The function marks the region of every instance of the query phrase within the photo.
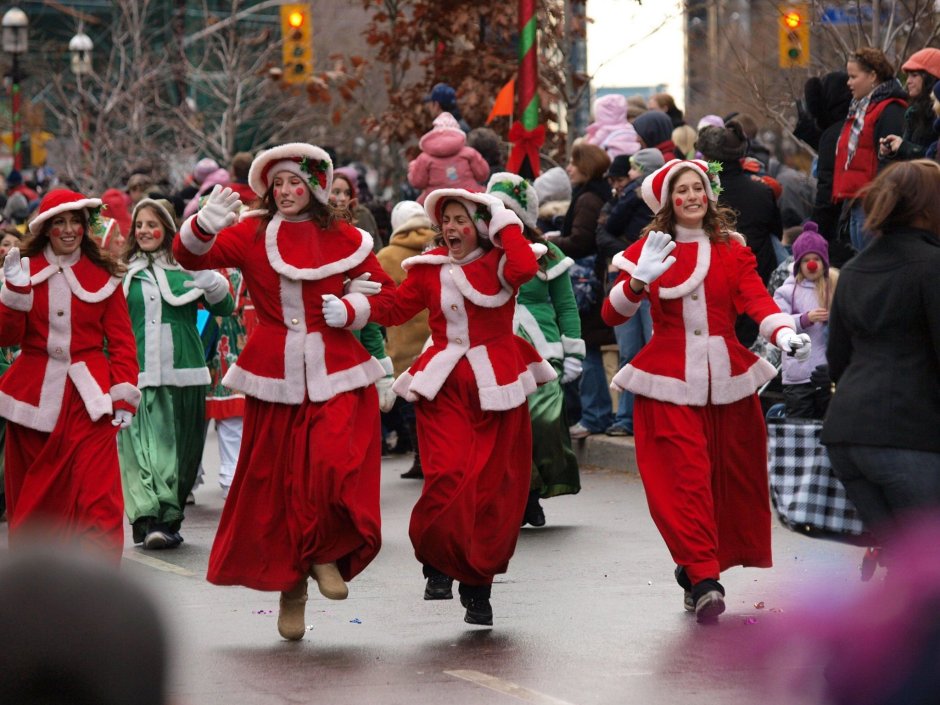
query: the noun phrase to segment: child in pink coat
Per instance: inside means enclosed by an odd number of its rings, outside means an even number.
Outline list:
[[[423,189],[417,200],[421,205],[432,191],[443,188],[453,189],[458,188],[473,192],[483,192],[482,184],[489,178],[489,166],[478,151],[466,145],[466,136],[453,116],[447,112],[442,112],[433,122],[433,128],[420,138],[419,145],[422,152],[408,167],[408,181],[413,187]]]

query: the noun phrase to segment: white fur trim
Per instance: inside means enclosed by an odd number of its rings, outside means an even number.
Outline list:
[[[90,292],[83,288],[74,273],[71,267],[63,267],[63,275],[68,283],[72,293],[81,300],[87,303],[98,303],[108,298],[118,288],[123,278],[115,276],[109,278],[108,280],[101,288],[94,292]]]
[[[311,184],[311,192],[322,204],[327,202],[333,178],[333,164],[327,152],[320,148],[306,143],[287,143],[266,150],[258,154],[253,161],[249,171],[248,182],[253,191],[260,197],[264,196],[270,185],[262,177],[265,167],[270,163],[298,157],[306,157],[313,160],[328,162],[325,188],[320,188],[315,176],[302,175],[307,182],[312,178],[317,185],[315,189]],[[270,172],[265,176],[272,176]]]
[[[113,402],[123,401],[132,406],[136,409],[139,405],[141,398],[141,391],[135,386],[127,382],[123,382],[110,387],[109,394]]]
[[[498,236],[503,229],[509,226],[516,225],[523,229],[523,224],[519,217],[511,208],[502,207],[493,213],[489,225],[489,236],[496,246],[501,246]],[[503,206],[501,200],[499,205]]]
[[[473,370],[477,384],[481,408],[485,410],[506,410],[518,407],[525,403],[528,395],[535,391],[539,382],[544,383],[556,378],[557,374],[548,362],[542,361],[530,365],[511,383],[500,385],[496,383],[495,372],[486,346],[477,346],[468,350],[466,356]]]
[[[269,213],[266,209],[252,209],[250,210],[245,210],[239,213],[238,220],[239,223],[245,220],[252,218],[262,218],[267,217]]]
[[[347,323],[346,328],[353,330],[360,330],[368,323],[371,312],[371,305],[367,296],[360,293],[350,293],[341,298],[352,307],[355,314],[353,320]]]
[[[640,307],[642,301],[634,301],[628,298],[625,292],[626,283],[622,280],[612,288],[608,296],[608,299],[615,310],[621,315],[627,317],[632,317]]]
[[[613,257],[612,262],[613,265],[622,271],[626,272],[632,276],[633,273],[636,267],[636,263],[628,259],[622,251]]]
[[[278,248],[278,233],[281,223],[285,220],[283,216],[276,213],[267,226],[265,234],[265,249],[272,268],[281,275],[292,280],[306,280],[311,281],[323,279],[329,276],[345,272],[363,262],[373,250],[373,238],[365,231],[358,228],[361,238],[359,246],[347,257],[329,262],[319,267],[311,268],[300,268],[287,264],[283,259]]]
[[[743,246],[747,246],[746,238],[742,234],[735,231],[730,231],[727,233],[730,239],[738,243]]]
[[[191,253],[197,256],[202,256],[208,253],[211,249],[217,236],[213,234],[210,240],[206,241],[200,238],[194,233],[192,224],[197,215],[194,215],[185,220],[180,229],[180,240],[183,246]]]
[[[796,326],[794,316],[782,312],[769,315],[759,322],[759,334],[774,345],[777,345],[774,334],[779,328],[786,328],[795,331]]]
[[[442,276],[445,272],[451,275],[452,280],[462,295],[476,305],[487,308],[497,308],[505,304],[515,293],[512,287],[504,280],[503,275],[506,259],[504,254],[499,261],[497,274],[502,286],[501,290],[495,294],[485,294],[475,289],[466,276],[461,265],[455,263],[448,267],[441,267]]]
[[[164,221],[163,225],[171,227],[174,231],[176,228],[176,220],[174,216],[170,214],[162,204],[151,198],[147,197],[140,200],[135,206],[131,215],[132,225],[136,221],[136,217],[141,208],[148,207],[154,209],[157,213],[161,214]],[[172,235],[172,233],[167,233],[167,235]]]
[[[543,330],[529,309],[517,302],[514,313],[513,325],[515,332],[523,331],[541,357],[547,360],[555,359],[560,361],[564,356],[564,350],[561,341],[548,342]]]
[[[27,312],[32,309],[33,301],[33,293],[31,288],[28,294],[15,292],[8,288],[7,283],[3,283],[0,287],[0,300],[4,305],[13,310],[23,312]]]
[[[680,169],[686,166],[698,167],[696,171],[703,181],[708,198],[713,202],[717,200],[710,183],[707,173],[708,163],[702,160],[688,160],[672,159],[644,179],[641,185],[641,194],[644,201],[655,214],[663,207],[663,198],[669,194],[669,185]],[[659,178],[660,173],[664,174],[657,196],[653,188],[654,180]]]
[[[692,273],[684,282],[672,287],[659,287],[659,297],[663,299],[678,299],[688,295],[701,285],[707,274],[710,266],[712,245],[707,239],[691,243],[682,243],[676,246],[688,247],[694,244],[697,248],[696,263]],[[701,296],[704,298],[704,291]]]
[[[404,259],[401,265],[404,271],[408,271],[415,266],[425,264],[434,266],[451,263],[452,259],[449,255],[439,254],[422,254]]]
[[[574,260],[569,257],[564,257],[563,259],[557,262],[545,270],[546,271],[539,270],[536,275],[541,281],[551,281],[565,273],[574,264]]]
[[[99,208],[102,204],[102,200],[95,198],[85,198],[78,200],[70,201],[48,209],[44,211],[39,212],[29,224],[28,229],[31,234],[35,235],[40,232],[42,223],[64,212],[89,208]]]
[[[162,381],[161,354],[162,302],[159,289],[150,271],[144,269],[137,278],[140,282],[141,292],[144,308],[144,349],[143,364],[138,376],[138,388],[154,387],[161,386]]]
[[[508,211],[501,200],[489,194],[467,191],[463,189],[446,188],[433,191],[425,198],[424,207],[433,226],[440,228],[440,222],[435,212],[439,201],[453,199],[466,203],[473,204],[473,208],[468,208],[472,217],[478,205],[483,205],[490,209],[492,217],[498,211]],[[493,231],[490,225],[486,225],[482,220],[473,219],[477,229],[481,236],[486,237]]]
[[[498,172],[491,175],[486,187],[486,192],[502,201],[506,208],[515,212],[526,226],[533,229],[537,228],[537,222],[539,202],[537,192],[532,184],[519,175],[508,172]],[[524,185],[527,206],[524,210],[521,203],[511,195],[502,191],[494,191],[492,187],[501,182],[510,182],[513,186]]]
[[[586,345],[584,340],[579,338],[570,338],[562,334],[561,338],[562,346],[565,353],[565,357],[576,357],[583,359],[586,354]]]
[[[154,273],[159,290],[160,296],[170,305],[176,307],[184,306],[191,303],[197,302],[205,292],[201,289],[197,287],[193,287],[181,295],[175,294],[171,289],[165,269],[160,267],[154,267]],[[223,300],[228,291],[227,282],[223,292]],[[190,279],[192,279],[192,274],[186,272]],[[209,303],[216,303],[214,300]]]
[[[97,421],[104,416],[113,414],[112,397],[101,388],[89,370],[85,362],[78,362],[68,367],[68,375],[77,389],[92,420]]]
[[[314,332],[307,335],[304,342],[304,359],[306,374],[307,393],[311,401],[318,402],[326,401],[339,393],[371,385],[386,375],[383,366],[372,356],[360,364],[332,373],[326,373],[325,348],[321,332]]]

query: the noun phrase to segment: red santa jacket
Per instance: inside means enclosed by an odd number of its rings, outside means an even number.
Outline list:
[[[736,338],[734,324],[739,313],[745,313],[759,323],[761,334],[773,342],[781,329],[794,330],[792,316],[782,313],[768,293],[756,271],[756,259],[736,232],[728,242],[711,242],[703,231],[676,227],[675,264],[641,294],[636,296],[628,285],[646,239],[639,240],[613,261],[622,271],[602,308],[603,319],[610,325],[621,324],[635,314],[644,295],[649,295],[653,325],[653,338],[614,378],[612,386],[661,401],[685,405],[727,404],[749,396],[761,385],[776,375],[775,368],[743,347]]]
[[[61,410],[67,377],[78,391],[91,418],[96,421],[120,408],[134,413],[140,399],[136,347],[120,277],[114,277],[77,252],[59,258],[48,248],[40,255],[32,258],[30,286],[14,287],[5,283],[0,291],[0,346],[19,345],[22,351],[0,380],[0,415],[12,422],[41,432],[51,432],[56,426]]]
[[[496,248],[486,252],[479,248],[461,260],[453,260],[444,247],[435,248],[424,254],[406,259],[402,264],[408,275],[392,298],[381,302],[373,301],[371,319],[386,325],[398,325],[407,321],[424,308],[429,309],[430,345],[396,381],[393,389],[411,402],[420,397],[433,400],[460,358],[467,357],[475,376],[481,407],[490,410],[507,410],[526,403],[526,398],[537,386],[557,378],[551,364],[543,360],[529,343],[514,335],[513,316],[518,288],[536,274],[538,267],[534,249],[545,247],[540,245],[530,246],[517,225],[511,225],[500,232],[504,249]]]
[[[372,304],[391,298],[394,285],[372,253],[373,241],[369,234],[342,221],[325,231],[309,220],[291,221],[276,213],[267,224],[254,214],[213,236],[200,232],[194,216],[185,221],[174,244],[174,254],[182,267],[192,270],[229,267],[240,268],[255,307],[256,322],[243,351],[223,379],[224,385],[264,401],[299,405],[305,398],[322,403],[339,393],[372,384],[387,374],[379,362],[370,356],[349,330],[329,328],[322,317],[322,295],[331,294],[342,297],[353,309],[356,317],[348,328],[359,329],[367,323]],[[366,273],[383,285],[382,291],[370,298],[358,293],[343,297],[344,281]]]

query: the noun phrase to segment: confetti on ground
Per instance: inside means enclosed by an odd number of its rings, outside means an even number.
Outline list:
[[[773,613],[782,613],[783,611],[783,609],[779,608],[770,608],[769,611]]]
[[[754,608],[757,609],[764,609],[766,604],[762,601],[761,601],[754,604]]]
[[[314,625],[312,624],[306,626],[306,631],[311,631],[314,629]]]
[[[350,623],[355,624],[360,624],[362,623],[360,619],[359,618],[355,618],[351,620],[350,619]]]
[[[755,624],[759,621],[755,618],[753,617],[750,617],[746,618],[745,623],[749,625]]]
[[[252,614],[261,615],[266,615],[273,614],[273,610],[265,610],[261,609],[263,610],[252,611]]]

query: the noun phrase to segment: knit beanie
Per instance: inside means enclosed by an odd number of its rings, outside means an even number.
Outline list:
[[[506,172],[500,172],[491,176],[486,188],[486,192],[502,201],[504,205],[514,211],[526,226],[534,230],[537,226],[539,199],[536,191],[527,180],[518,175]]]
[[[800,236],[796,239],[792,247],[793,259],[794,257],[793,271],[798,272],[802,258],[811,253],[819,256],[824,265],[824,270],[828,272],[829,266],[828,242],[818,233],[818,225],[812,221],[806,221],[803,226],[803,231]]]
[[[572,186],[566,171],[561,167],[553,167],[535,179],[534,186],[540,204],[555,201],[570,201],[572,196]]]
[[[723,127],[706,126],[701,129],[696,143],[696,149],[702,153],[704,159],[711,161],[733,162],[742,158],[747,151],[748,141],[744,133],[743,128],[738,122],[732,120]]]
[[[696,129],[699,130],[706,126],[724,127],[725,125],[724,119],[717,115],[710,114],[704,116],[698,121]]]
[[[218,163],[214,159],[208,158],[203,158],[198,161],[193,170],[193,178],[197,184],[201,184],[207,176],[220,168]]]
[[[667,114],[657,110],[651,110],[637,117],[633,124],[636,131],[646,147],[655,147],[663,142],[670,141],[673,129],[672,121]]]
[[[420,228],[431,228],[431,223],[422,205],[413,200],[405,200],[396,204],[392,210],[390,218],[391,218],[392,236],[404,230],[408,230]]]
[[[640,171],[643,176],[649,175],[664,165],[665,161],[661,151],[655,148],[648,148],[639,151],[629,158],[631,167]]]

